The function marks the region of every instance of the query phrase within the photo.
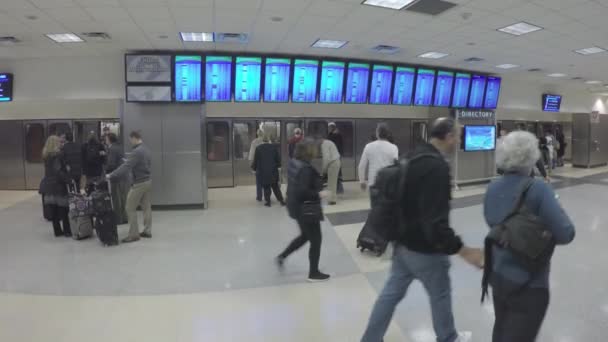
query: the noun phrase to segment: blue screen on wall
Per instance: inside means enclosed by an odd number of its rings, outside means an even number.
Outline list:
[[[463,108],[467,106],[470,85],[471,79],[471,75],[467,73],[456,73],[456,77],[452,101],[452,107],[459,108]]]
[[[487,85],[485,93],[484,106],[485,109],[496,109],[497,107],[499,96],[501,81],[500,77],[489,76],[487,79]]]
[[[348,70],[346,88],[346,94],[345,103],[366,103],[370,69],[370,65],[365,63],[351,63],[348,64]]]
[[[486,77],[481,75],[472,75],[472,81],[468,105],[469,108],[481,108],[483,104],[484,93],[485,89],[486,81]]]
[[[465,151],[487,151],[495,149],[496,135],[496,126],[492,125],[480,125],[478,126],[464,126],[464,135],[465,135],[464,139]]]
[[[370,88],[369,104],[389,104],[393,74],[393,67],[386,65],[374,65],[372,69],[372,80]]]
[[[292,93],[292,102],[298,103],[315,102],[316,98],[318,71],[319,62],[315,60],[294,59],[294,71]]]
[[[433,89],[435,77],[435,71],[430,69],[418,69],[417,75],[415,97],[414,105],[419,106],[430,106],[432,101]]]
[[[201,101],[202,89],[202,72],[201,68],[202,60],[202,56],[179,56],[175,56],[175,99],[179,102],[194,102]]]
[[[260,100],[261,81],[262,59],[261,57],[236,57],[235,79],[234,96],[235,102],[251,102]]]
[[[449,107],[452,93],[452,87],[454,79],[454,73],[446,71],[438,71],[437,76],[437,80],[435,88],[435,92],[433,105],[441,107]]]
[[[289,98],[289,81],[291,66],[291,60],[288,58],[266,58],[265,71],[264,102],[288,102]]]
[[[206,101],[231,101],[231,83],[232,61],[232,57],[226,56],[206,56],[206,69],[205,92]]]
[[[8,102],[12,101],[13,97],[13,75],[11,74],[2,73],[1,75],[0,73],[0,102]]]
[[[319,93],[319,103],[338,103],[342,102],[343,92],[345,62],[323,61],[321,69],[321,77]]]
[[[415,69],[408,67],[397,67],[395,73],[395,79],[392,102],[396,105],[411,105],[414,85],[415,75]]]

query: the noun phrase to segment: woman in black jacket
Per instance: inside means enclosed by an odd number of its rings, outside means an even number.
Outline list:
[[[40,192],[43,196],[43,203],[51,208],[52,214],[52,220],[54,233],[56,237],[62,236],[71,237],[71,231],[68,216],[68,198],[67,185],[71,182],[71,178],[68,174],[64,157],[61,151],[61,139],[57,136],[51,134],[47,140],[43,149],[42,154],[45,166],[45,175],[41,185]],[[61,221],[64,225],[62,230]]]
[[[302,247],[306,242],[310,242],[309,257],[309,281],[314,282],[329,280],[330,276],[319,271],[319,265],[322,237],[320,222],[323,218],[320,203],[321,197],[325,197],[328,194],[322,190],[322,184],[320,175],[310,163],[316,156],[318,147],[312,139],[305,139],[296,145],[295,158],[290,160],[288,166],[288,177],[287,202],[289,215],[297,221],[301,232],[276,259],[279,268],[282,269],[286,258],[295,251]],[[304,214],[302,210],[304,203],[318,203],[318,216]]]
[[[285,204],[281,191],[279,183],[279,170],[281,163],[278,147],[270,143],[269,137],[265,135],[263,139],[263,143],[258,146],[255,151],[251,167],[256,173],[256,177],[258,177],[263,188],[265,202],[265,206],[270,207],[271,203],[270,197],[272,189],[278,201],[283,205]]]

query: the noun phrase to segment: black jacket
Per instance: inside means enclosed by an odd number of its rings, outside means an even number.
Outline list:
[[[414,151],[409,157],[413,157],[418,154],[436,154],[436,157],[424,157],[409,164],[405,183],[403,207],[405,226],[400,232],[398,241],[412,251],[429,254],[455,254],[462,248],[463,244],[461,240],[450,226],[449,219],[451,192],[450,167],[438,150],[430,144],[423,144]]]
[[[279,152],[277,146],[269,143],[263,143],[257,147],[255,151],[251,167],[256,173],[259,178],[260,176],[260,183],[265,186],[267,185],[271,185],[279,181],[279,174],[278,169],[281,165],[281,161]]]
[[[101,155],[100,151],[105,151],[105,147],[101,143],[97,142],[93,143],[89,142],[84,144],[82,148],[83,170],[84,175],[88,177],[98,177],[102,176],[103,172],[103,165],[105,161],[105,157]]]
[[[343,154],[343,138],[340,132],[335,133],[331,132],[333,133],[329,133],[327,139],[333,142],[336,146],[341,157]]]
[[[62,149],[65,160],[66,165],[70,167],[68,173],[74,177],[82,175],[83,157],[82,152],[82,148],[81,144],[74,142],[66,142]]]
[[[320,201],[319,193],[322,189],[322,183],[320,175],[314,167],[308,162],[295,159],[290,159],[288,166],[287,206],[290,217],[297,219],[300,215],[300,210],[302,203],[309,201]]]
[[[44,161],[45,171],[45,175],[40,185],[39,193],[45,195],[67,196],[67,185],[72,181],[67,172],[66,165],[63,153],[55,153],[53,154],[49,154]]]
[[[108,174],[112,172],[118,168],[123,162],[124,157],[124,153],[120,145],[117,144],[113,144],[107,147],[106,166],[106,171]]]

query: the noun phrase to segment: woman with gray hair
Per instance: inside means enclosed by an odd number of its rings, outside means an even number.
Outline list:
[[[557,200],[554,192],[544,181],[530,178],[530,173],[540,156],[537,138],[528,132],[516,131],[504,137],[496,150],[496,163],[498,168],[504,171],[504,175],[489,185],[484,202],[484,217],[490,229],[502,225],[517,209],[522,198],[522,207],[551,233],[555,244],[562,245],[570,243],[574,238],[575,232],[574,225]],[[549,301],[549,281],[550,263],[548,262],[538,272],[530,272],[516,256],[506,248],[493,245],[491,251],[485,251],[489,257],[487,268],[488,274],[484,276],[484,283],[488,283],[492,288],[495,316],[492,342],[531,342],[535,341],[545,316]]]

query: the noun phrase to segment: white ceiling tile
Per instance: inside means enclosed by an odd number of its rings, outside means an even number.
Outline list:
[[[91,21],[93,18],[86,13],[83,9],[76,7],[71,8],[49,9],[45,10],[46,13],[59,22],[63,24],[86,21]]]
[[[548,9],[557,10],[561,11],[567,9],[578,6],[585,6],[590,0],[533,0],[533,3],[541,6]]]
[[[561,12],[566,16],[578,20],[584,21],[591,18],[596,18],[600,16],[604,17],[608,15],[608,7],[599,4],[591,1],[587,1],[584,5],[576,6],[567,9]]]
[[[106,7],[101,7],[99,8],[85,8],[85,11],[92,17],[94,21],[101,23],[110,24],[125,22],[131,22],[132,18],[129,13],[122,8]]]
[[[313,0],[310,5],[305,12],[307,15],[320,16],[338,17],[343,17],[350,13],[354,8],[358,7],[357,5],[349,3],[344,2],[340,2],[332,0]]]
[[[299,13],[310,5],[311,0],[263,0],[262,10],[275,11],[291,11],[295,13]]]
[[[123,6],[128,7],[142,8],[143,7],[157,7],[166,6],[166,1],[164,0],[120,0]]]
[[[524,21],[534,25],[546,28],[555,28],[572,20],[556,11],[550,10],[530,3],[525,5],[517,7],[504,11],[504,15],[510,16],[517,19],[517,21]]]
[[[467,4],[474,7],[483,9],[499,13],[506,9],[510,9],[525,4],[530,0],[473,0],[467,3]]]
[[[226,10],[220,10],[216,9],[215,23],[215,27],[214,31],[218,32],[241,33],[246,33],[250,32],[255,18],[251,16],[244,14],[240,14],[234,11]]]
[[[213,0],[166,0],[167,5],[171,7],[213,7]]]
[[[331,30],[335,25],[336,27],[336,22],[334,18],[327,17],[311,16],[302,16],[297,23],[294,28],[290,33],[290,35],[297,35],[307,37],[308,39],[313,41],[319,38]]]
[[[214,30],[213,8],[199,7],[193,8],[187,7],[176,7],[170,9],[179,31],[198,32],[209,32]]]
[[[78,5],[72,0],[29,0],[32,4],[41,9],[46,9],[63,8],[74,7]]]
[[[81,6],[84,7],[118,7],[122,6],[122,4],[120,0],[73,0]]]
[[[173,20],[170,12],[168,7],[131,7],[127,10],[137,23],[141,23],[153,21],[166,21]]]
[[[238,10],[240,12],[242,11],[255,10],[259,8],[262,2],[261,0],[215,0],[214,5],[215,3],[215,8],[224,9]]]

